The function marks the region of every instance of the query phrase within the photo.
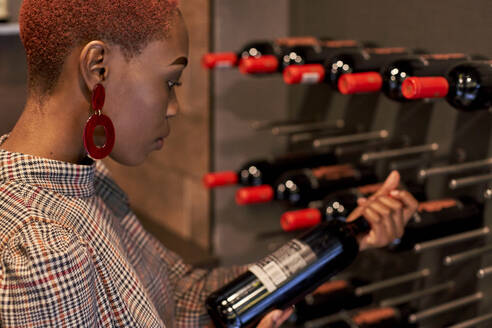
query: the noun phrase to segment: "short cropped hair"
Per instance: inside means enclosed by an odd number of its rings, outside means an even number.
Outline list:
[[[29,91],[44,95],[51,94],[60,76],[64,61],[74,48],[85,44],[93,40],[101,40],[111,44],[120,46],[127,60],[140,53],[149,42],[167,38],[174,15],[178,14],[177,0],[23,0],[19,18],[20,34],[26,53],[28,69],[28,81]]]

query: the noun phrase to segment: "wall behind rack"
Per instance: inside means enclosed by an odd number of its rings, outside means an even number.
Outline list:
[[[343,96],[332,91],[326,86],[285,86],[280,75],[258,78],[241,75],[237,70],[213,72],[212,123],[212,158],[211,169],[216,171],[235,169],[248,160],[283,152],[289,149],[289,141],[274,137],[267,132],[255,132],[248,126],[254,120],[301,119],[332,120],[348,118],[357,121],[361,130],[388,129],[395,135],[404,134],[411,135],[415,144],[436,142],[441,145],[434,166],[457,162],[478,160],[492,155],[491,114],[486,111],[471,113],[458,112],[443,101],[406,105],[395,103],[379,95]],[[377,0],[371,1],[348,0],[340,1],[309,0],[240,1],[215,0],[213,8],[213,51],[226,51],[237,50],[248,41],[291,35],[296,36],[310,35],[346,39],[373,41],[383,46],[403,46],[411,48],[422,48],[435,53],[461,52],[492,57],[492,4],[489,0],[461,1],[456,0],[414,1]],[[241,207],[234,203],[235,188],[225,188],[213,192],[214,249],[225,264],[246,263],[259,258],[293,235],[280,234],[279,218],[284,208],[278,204]],[[446,252],[463,250],[476,244],[461,244],[454,249],[435,251],[416,256],[405,262],[373,252],[364,254],[365,259],[353,267],[358,269],[381,267],[374,278],[379,279],[400,273],[430,266],[435,274],[423,284],[429,286],[442,279],[455,279],[460,286],[452,297],[458,297],[481,289],[487,297],[477,306],[465,309],[461,314],[462,320],[491,309],[492,281],[485,279],[479,282],[475,279],[475,272],[479,267],[492,264],[492,256],[473,261],[460,268],[441,269],[441,261]],[[430,198],[454,196],[469,196],[483,202],[484,185],[451,192],[447,186],[449,177],[437,177],[428,180],[425,185]],[[492,225],[492,207],[486,202],[484,225]],[[423,308],[441,300],[431,299],[420,304]],[[439,322],[430,321],[427,327],[439,327]]]

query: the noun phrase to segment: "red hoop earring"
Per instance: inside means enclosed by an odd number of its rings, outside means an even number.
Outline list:
[[[113,124],[110,118],[101,112],[105,102],[105,90],[102,84],[97,84],[93,89],[91,102],[94,113],[87,121],[84,130],[83,136],[84,142],[84,146],[89,156],[94,159],[101,159],[109,155],[113,148],[115,140],[115,133]],[[94,143],[94,133],[97,126],[101,126],[105,129],[106,142],[101,148]]]

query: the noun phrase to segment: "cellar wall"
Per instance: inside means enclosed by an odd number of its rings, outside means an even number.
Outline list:
[[[357,131],[387,129],[394,136],[404,135],[410,138],[412,146],[437,142],[440,147],[430,163],[414,166],[402,172],[407,179],[417,182],[417,171],[425,167],[482,159],[492,155],[491,130],[491,113],[485,111],[473,113],[458,112],[444,101],[437,101],[401,105],[379,95],[344,96],[331,91],[327,85],[309,86],[285,86],[279,74],[261,78],[244,76],[236,70],[220,70],[213,73],[212,94],[212,158],[211,169],[215,171],[237,169],[248,160],[284,152],[295,147],[284,137],[274,137],[268,132],[255,132],[250,127],[250,122],[258,120],[298,119],[331,120],[342,119]],[[484,55],[492,58],[492,2],[485,0],[472,1],[442,0],[391,1],[387,0],[363,1],[352,0],[336,1],[310,0],[233,2],[225,0],[215,0],[213,10],[213,52],[237,50],[248,41],[289,35],[294,36],[315,35],[313,36],[373,41],[382,46],[400,46],[425,49],[434,53],[459,52]],[[447,268],[442,265],[444,256],[482,245],[492,240],[479,240],[417,254],[410,252],[394,254],[379,250],[364,253],[347,272],[373,280],[377,280],[429,267],[432,272],[430,277],[411,286],[394,289],[386,292],[395,295],[430,286],[446,280],[454,280],[458,287],[451,293],[423,299],[414,307],[423,308],[482,290],[486,296],[479,305],[467,307],[437,320],[424,321],[422,327],[438,327],[449,321],[457,321],[490,311],[492,294],[492,277],[478,281],[475,276],[477,269],[492,264],[492,255]],[[278,204],[241,207],[234,202],[235,187],[213,191],[213,240],[215,252],[225,264],[248,263],[266,254],[293,236],[280,233],[279,218],[285,208]],[[492,207],[482,197],[487,185],[481,185],[452,191],[447,187],[451,176],[429,178],[424,184],[430,199],[460,196],[468,196],[485,203],[484,225],[492,226]],[[403,164],[395,161],[377,164],[381,180],[386,174],[389,166]]]

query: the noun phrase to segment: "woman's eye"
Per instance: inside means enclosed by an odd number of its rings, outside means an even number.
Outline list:
[[[178,87],[182,85],[182,82],[170,80],[166,83],[168,83],[168,86],[171,91],[173,88],[174,87]]]

